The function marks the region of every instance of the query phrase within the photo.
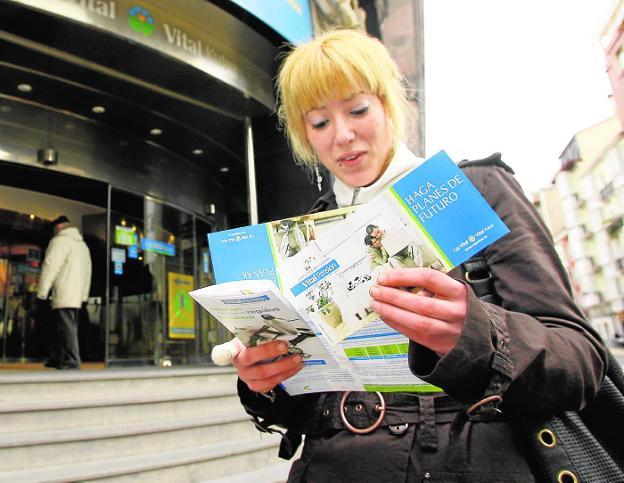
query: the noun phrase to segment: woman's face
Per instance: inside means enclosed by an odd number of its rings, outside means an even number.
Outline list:
[[[368,186],[380,177],[389,163],[392,150],[392,132],[389,119],[384,106],[378,97],[364,91],[348,99],[337,99],[327,102],[322,106],[304,114],[307,139],[322,164],[335,176],[348,185],[354,187]]]

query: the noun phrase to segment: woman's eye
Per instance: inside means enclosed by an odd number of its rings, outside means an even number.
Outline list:
[[[311,124],[313,129],[321,129],[327,125],[328,124],[328,120],[321,120],[323,121],[312,122],[312,124]]]
[[[355,109],[351,110],[351,114],[358,116],[360,116],[364,114],[368,111],[370,106],[368,105],[364,105],[366,106],[359,107]]]

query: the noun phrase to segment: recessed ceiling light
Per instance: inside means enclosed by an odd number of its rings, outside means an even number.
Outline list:
[[[105,107],[97,105],[92,107],[92,112],[98,114],[104,113],[106,111]]]
[[[154,135],[158,135],[162,134],[162,130],[158,128],[154,128],[150,130],[150,134]]]
[[[220,168],[220,172],[225,173],[229,172],[230,168],[226,166],[224,166]]]
[[[201,149],[194,149],[192,152],[192,154],[196,155],[200,155],[203,154],[203,150]]]
[[[32,87],[30,84],[22,83],[17,85],[17,87],[19,91],[27,93],[32,91]]]

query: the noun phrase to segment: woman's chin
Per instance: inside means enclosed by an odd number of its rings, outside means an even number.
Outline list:
[[[365,187],[373,184],[376,179],[373,175],[366,173],[352,173],[354,174],[349,174],[338,176],[341,181],[345,184],[354,188],[359,187]]]

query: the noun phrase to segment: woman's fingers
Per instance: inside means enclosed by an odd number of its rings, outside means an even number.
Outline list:
[[[370,288],[372,300],[371,308],[380,315],[386,323],[411,339],[443,355],[453,349],[460,337],[467,311],[467,287],[445,274],[429,268],[408,268],[383,271],[378,278],[378,284]],[[419,290],[409,290],[416,286]]]
[[[300,371],[303,366],[301,355],[290,355],[277,361],[253,366],[253,368],[246,372],[246,377],[241,377],[251,390],[257,392],[266,392],[272,389],[283,381],[293,376]]]
[[[447,299],[451,299],[462,296],[464,292],[464,286],[444,273],[428,268],[420,267],[416,268],[406,268],[381,271],[376,282],[380,285],[395,287],[419,287],[435,294],[436,298]]]
[[[269,391],[284,380],[296,374],[303,366],[301,355],[288,355],[288,343],[283,341],[273,341],[268,343],[252,347],[245,347],[232,361],[238,372],[240,377],[252,391],[259,392]]]
[[[416,293],[391,287],[377,285],[370,288],[370,293],[374,301],[386,303],[421,315],[447,321],[463,320],[465,317],[465,310],[463,310],[461,305],[446,299],[439,299],[430,294],[420,292],[429,292],[425,289]]]
[[[257,363],[274,359],[279,356],[287,354],[288,350],[288,343],[285,341],[278,340],[280,341],[273,341],[255,346],[246,347],[233,359],[233,365],[238,368],[240,366],[249,366],[257,364]]]
[[[440,354],[444,354],[450,351],[454,347],[463,327],[463,323],[450,323],[434,318],[415,313],[396,306],[381,302],[374,301],[373,304],[373,309],[380,314],[386,324],[407,336],[410,339]]]

